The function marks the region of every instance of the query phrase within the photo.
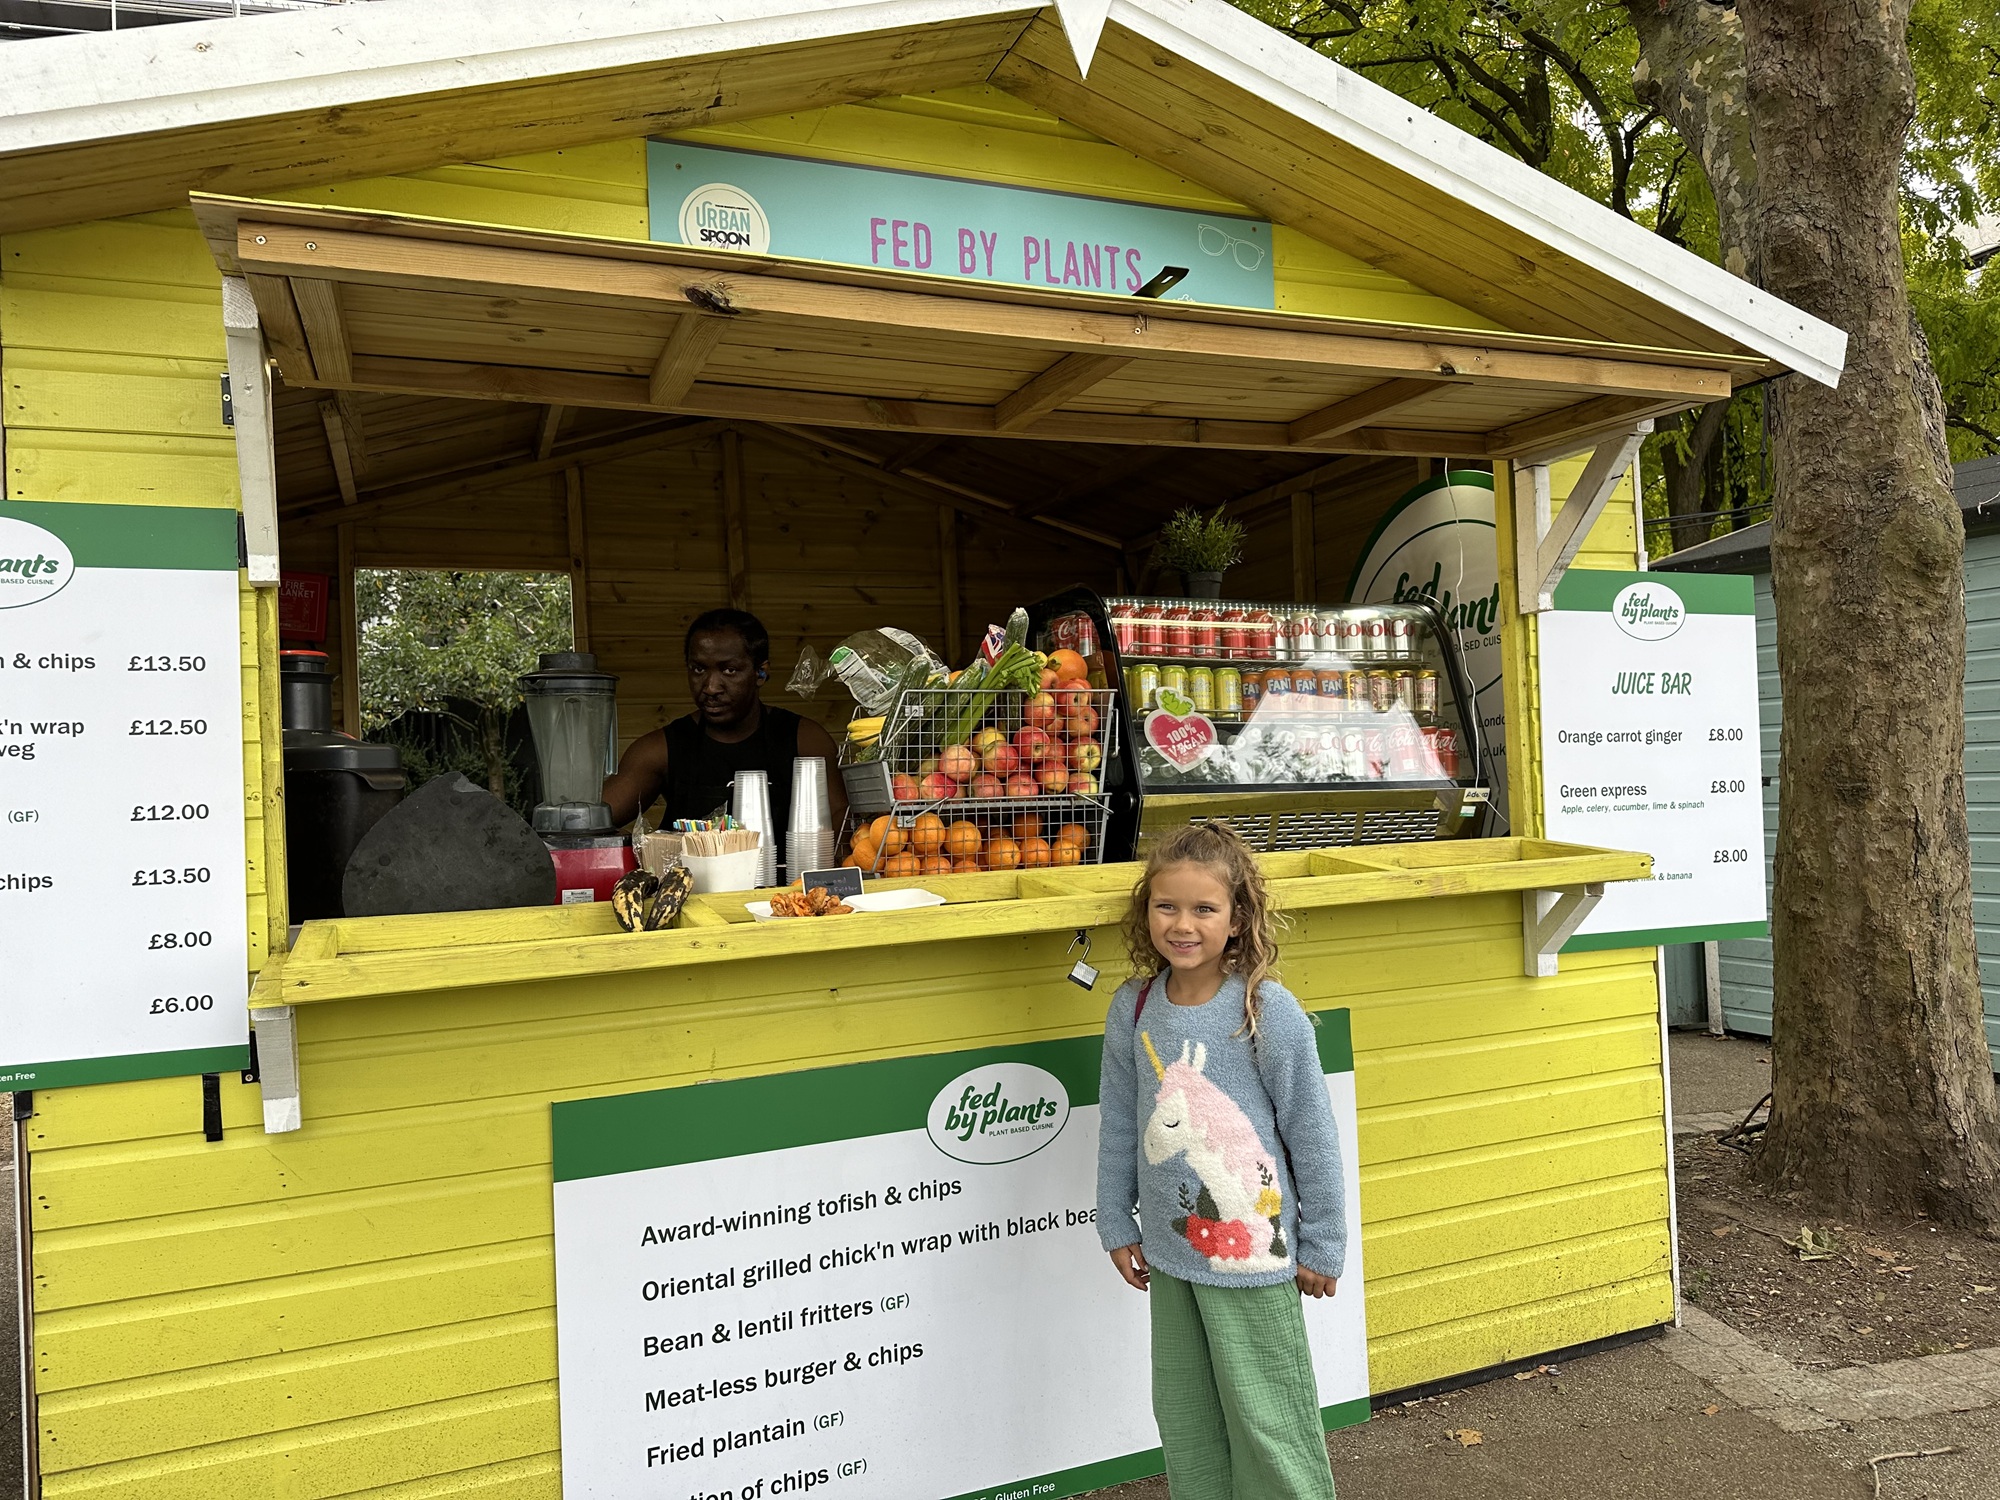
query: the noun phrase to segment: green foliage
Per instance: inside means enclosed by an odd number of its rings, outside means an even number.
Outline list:
[[[1175,512],[1161,528],[1158,545],[1159,557],[1164,564],[1187,573],[1223,571],[1241,560],[1245,530],[1242,525],[1226,519],[1223,507],[1219,506],[1206,517],[1195,507],[1183,507]]]
[[[514,680],[536,667],[539,653],[570,649],[572,638],[570,580],[561,574],[357,569],[355,586],[364,733],[376,736],[408,713],[439,715],[444,734],[424,737],[390,735],[403,751],[414,784],[457,770],[513,803],[522,793],[506,752],[506,722],[522,700]]]
[[[1905,238],[1911,269],[1909,288],[1913,308],[1926,334],[1945,400],[1948,441],[1954,463],[2000,451],[2000,256],[1978,270],[1971,269],[1954,241],[1911,247]]]

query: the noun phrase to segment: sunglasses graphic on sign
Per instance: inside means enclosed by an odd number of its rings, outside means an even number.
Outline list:
[[[1198,245],[1204,254],[1214,257],[1229,253],[1241,269],[1252,272],[1261,266],[1265,257],[1265,247],[1251,240],[1238,237],[1215,225],[1203,223],[1198,228]]]

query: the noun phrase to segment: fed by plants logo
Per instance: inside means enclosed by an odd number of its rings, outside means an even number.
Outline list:
[[[72,554],[62,539],[44,528],[19,519],[0,517],[0,610],[34,605],[54,596],[68,584],[75,570]]]
[[[1612,614],[1619,629],[1631,638],[1643,641],[1660,641],[1675,635],[1685,622],[1686,609],[1679,595],[1663,584],[1648,581],[1629,585],[1616,596],[1612,605]]]
[[[940,1151],[956,1160],[972,1164],[997,1164],[1021,1159],[1041,1149],[1061,1133],[1071,1109],[1063,1081],[1039,1066],[1007,1061],[969,1071],[952,1080],[934,1097],[927,1119],[928,1135]]]
[[[696,188],[684,198],[678,218],[681,242],[694,247],[744,251],[757,254],[769,253],[770,227],[768,218],[758,201],[749,192],[728,183],[710,183]]]

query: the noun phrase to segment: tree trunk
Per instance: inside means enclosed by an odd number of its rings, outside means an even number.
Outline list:
[[[1707,540],[1716,521],[1715,508],[1704,504],[1706,496],[1720,493],[1720,486],[1711,482],[1719,467],[1715,462],[1729,401],[1713,401],[1692,415],[1687,424],[1690,455],[1683,461],[1673,443],[1663,443],[1660,448],[1662,475],[1667,497],[1672,549],[1678,551]]]
[[[1773,901],[1775,1109],[1758,1170],[1767,1182],[1843,1212],[1918,1213],[1995,1233],[2000,1220],[2000,1116],[1981,1020],[1962,765],[1965,644],[1962,525],[1950,488],[1934,391],[1912,338],[1899,229],[1898,173],[1915,90],[1906,43],[1909,0],[1741,0],[1751,125],[1756,144],[1766,289],[1850,333],[1846,372],[1837,391],[1788,375],[1768,390],[1776,479],[1772,547],[1783,705],[1780,815]]]

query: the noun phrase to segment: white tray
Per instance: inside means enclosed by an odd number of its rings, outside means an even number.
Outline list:
[[[920,888],[912,888],[886,892],[867,893],[847,899],[847,904],[857,912],[877,912],[910,910],[946,904],[946,897]],[[744,903],[745,907],[757,921],[788,920],[773,915],[770,903],[766,901]]]

